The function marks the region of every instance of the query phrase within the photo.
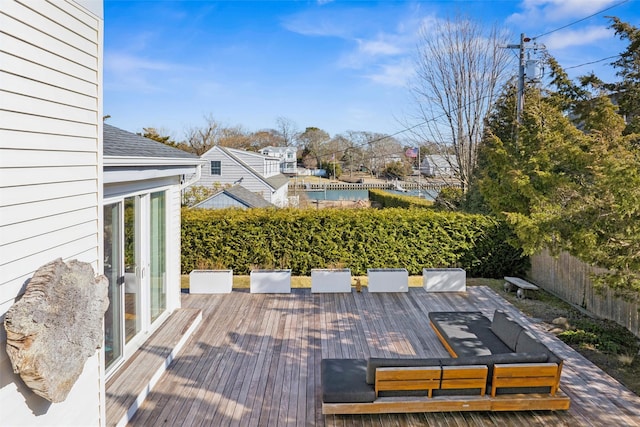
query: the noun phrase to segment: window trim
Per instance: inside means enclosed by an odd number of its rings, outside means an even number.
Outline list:
[[[221,163],[223,163],[219,160],[212,160],[210,164],[210,169],[211,175],[218,176],[222,175],[221,174]]]

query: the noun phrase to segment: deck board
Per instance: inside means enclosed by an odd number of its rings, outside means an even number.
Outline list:
[[[186,333],[198,324],[201,318],[201,310],[190,308],[175,311],[164,323],[130,359],[113,375],[109,379],[106,384],[106,402],[105,409],[107,420],[107,425],[116,425],[120,423],[132,406],[136,405],[136,399],[142,394],[146,393],[146,385],[153,381],[171,358],[174,350],[184,338]],[[158,384],[168,377],[162,375],[158,381]]]
[[[164,424],[169,425],[316,426],[546,426],[615,425],[640,426],[640,399],[568,346],[543,330],[496,293],[485,287],[469,287],[467,293],[428,293],[421,288],[410,288],[408,293],[387,294],[379,293],[311,294],[310,289],[294,289],[291,294],[252,294],[244,290],[235,290],[229,294],[207,295],[183,295],[183,307],[203,310],[203,322],[129,423],[133,426]],[[433,311],[470,310],[479,311],[491,318],[498,307],[516,318],[565,360],[561,384],[563,390],[572,400],[570,411],[535,411],[492,413],[479,412],[364,415],[322,415],[321,410],[320,375],[319,368],[321,359],[331,357],[442,357],[448,354],[430,327],[427,313]]]

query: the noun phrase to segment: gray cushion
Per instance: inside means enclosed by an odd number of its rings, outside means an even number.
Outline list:
[[[496,310],[493,319],[491,326],[491,331],[513,351],[515,351],[516,344],[518,337],[524,328],[514,320],[507,316],[507,314],[500,310]]]
[[[328,403],[360,403],[373,402],[375,399],[375,394],[374,387],[366,383],[366,375],[367,363],[366,359],[322,359],[321,364],[321,373],[322,395],[323,402]]]
[[[539,353],[541,352],[548,353],[548,348],[543,344],[529,331],[524,330],[519,336],[516,345],[516,352],[529,353]]]
[[[418,358],[369,358],[368,360],[366,372],[366,382],[369,384],[375,384],[375,372],[378,367],[417,367],[440,366],[442,361],[438,358],[428,358],[424,359]]]
[[[491,321],[479,312],[430,312],[429,317],[432,323],[456,354],[459,357],[478,356],[505,353],[509,353],[513,351],[491,331]]]

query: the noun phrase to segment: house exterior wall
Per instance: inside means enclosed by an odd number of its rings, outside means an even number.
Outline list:
[[[279,167],[280,173],[289,174],[297,174],[297,157],[296,159],[297,150],[292,147],[266,147],[259,151],[262,154],[266,156],[277,158],[279,161]]]
[[[275,204],[273,190],[266,182],[249,171],[243,166],[222,151],[214,148],[201,157],[209,162],[207,165],[203,166],[202,175],[197,184],[200,186],[213,187],[217,184],[226,185],[240,184],[246,189],[252,192],[259,194],[268,201]],[[221,175],[211,175],[211,161],[221,161]],[[264,163],[256,161],[256,156],[247,156],[247,160],[253,160],[255,165],[259,165]],[[234,151],[233,154],[247,164],[249,164]],[[276,165],[278,163],[276,158]]]
[[[272,158],[262,154],[249,152],[241,150],[229,150],[234,155],[253,169],[266,178],[276,175],[280,172],[280,160],[276,158]]]
[[[25,283],[40,266],[57,258],[74,259],[90,263],[98,274],[102,270],[101,235],[102,162],[102,50],[103,30],[102,1],[21,2],[4,0],[0,4],[0,126],[0,315],[3,321],[6,312],[25,289]],[[104,379],[102,349],[98,350],[86,363],[82,373],[65,402],[52,404],[34,394],[12,370],[6,351],[6,332],[0,327],[0,401],[3,408],[0,425],[104,425]]]
[[[275,205],[279,207],[284,207],[288,206],[288,186],[283,186],[275,191],[275,192],[271,194],[271,200],[267,199],[268,200]]]

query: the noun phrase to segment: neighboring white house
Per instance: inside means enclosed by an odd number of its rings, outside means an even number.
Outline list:
[[[76,259],[91,264],[96,273],[102,273],[102,116],[103,2],[76,0],[50,2],[2,0],[0,4],[0,168],[0,312],[1,318],[24,291],[27,282],[39,267],[59,257],[65,260]],[[0,425],[104,425],[104,364],[102,348],[89,358],[80,377],[64,402],[53,404],[33,393],[12,370],[6,351],[6,331],[0,327]]]
[[[420,166],[420,174],[431,177],[444,177],[448,178],[456,176],[457,172],[455,167],[456,163],[456,159],[454,155],[426,155],[423,159]]]
[[[105,426],[105,381],[180,303],[180,192],[185,176],[197,177],[201,159],[102,123],[103,1],[87,0],[27,1],[3,0],[0,5],[0,189],[0,315],[3,321],[6,312],[24,292],[28,281],[39,267],[57,258],[89,262],[97,274],[105,273],[111,281],[110,306],[105,322],[105,345],[86,361],[82,373],[64,402],[54,404],[34,394],[13,371],[6,350],[5,327],[0,327],[0,425],[56,426]],[[125,316],[125,300],[132,300],[135,312]]]
[[[297,149],[294,147],[279,147],[269,146],[260,150],[260,153],[267,156],[279,158],[280,162],[280,172],[286,175],[296,175],[298,171],[297,170]]]
[[[217,146],[215,146],[200,157],[209,163],[203,167],[202,176],[197,185],[212,187],[218,184],[229,184],[234,185],[239,184],[246,189],[261,196],[267,201],[279,207],[288,206],[288,178],[280,172],[280,162],[278,158],[268,156],[258,153]]]

